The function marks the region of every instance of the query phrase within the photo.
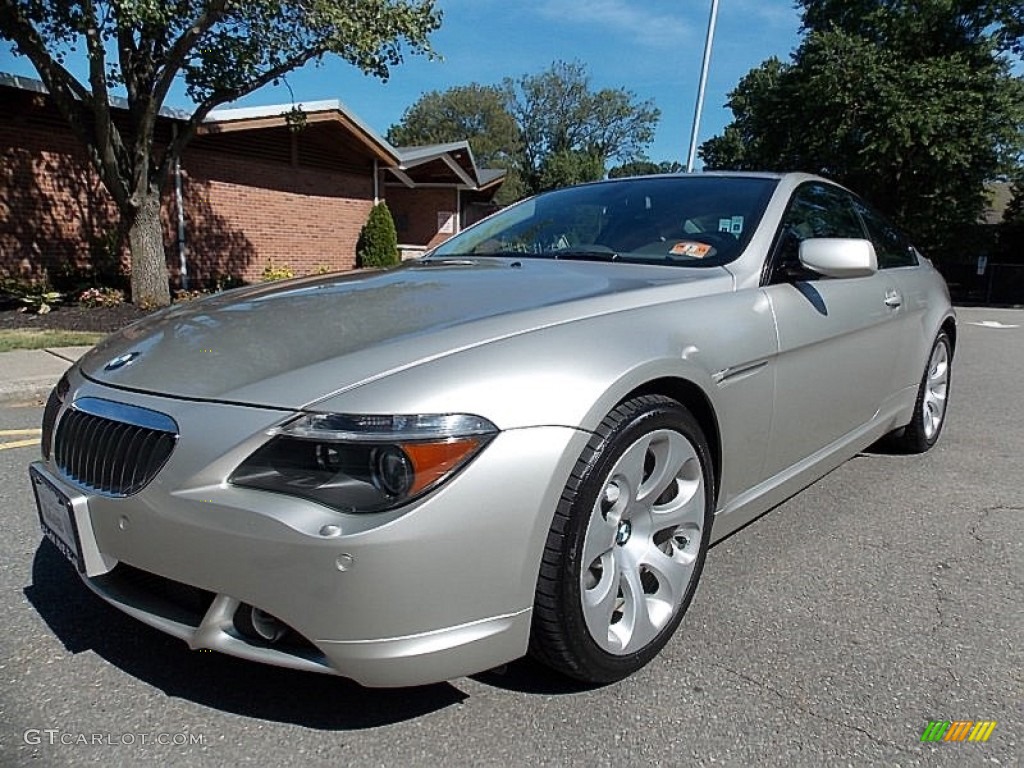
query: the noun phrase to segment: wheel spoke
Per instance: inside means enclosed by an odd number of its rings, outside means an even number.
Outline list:
[[[585,569],[595,561],[614,547],[617,528],[617,523],[614,518],[609,519],[602,515],[599,502],[592,515],[590,525],[586,533],[583,552],[583,565]]]
[[[619,459],[612,471],[610,481],[617,482],[620,486],[623,494],[630,499],[636,499],[639,495],[644,479],[644,473],[646,458],[653,435],[646,435],[631,446]]]
[[[613,613],[618,599],[621,576],[615,551],[605,553],[601,561],[602,567],[599,581],[592,589],[583,589],[583,601],[584,617],[591,634],[604,645],[608,642]]]
[[[652,472],[639,489],[637,496],[637,502],[653,503],[662,496],[677,479],[687,461],[696,460],[696,455],[691,443],[674,431],[666,433],[656,433],[661,439],[651,440],[648,446],[648,452],[653,455],[655,464]]]
[[[639,568],[634,565],[622,569],[622,587],[624,602],[622,608],[623,615],[621,621],[612,626],[612,630],[619,639],[624,652],[633,652],[650,642],[655,636],[659,629],[650,613],[650,602],[644,588]]]
[[[691,524],[699,527],[703,522],[705,504],[704,489],[702,482],[680,480],[678,492],[675,498],[663,505],[655,506],[652,510],[653,524],[656,530],[660,530],[673,526]]]
[[[667,555],[659,549],[653,547],[646,552],[641,562],[641,566],[654,576],[658,584],[658,589],[650,598],[663,601],[668,605],[676,605],[681,601],[690,579],[694,557],[685,552],[674,549],[674,556]]]

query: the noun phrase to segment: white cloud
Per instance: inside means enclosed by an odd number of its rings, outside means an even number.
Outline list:
[[[574,25],[587,24],[607,27],[627,36],[633,44],[658,47],[667,47],[687,42],[692,36],[692,26],[682,19],[682,14],[652,11],[649,3],[628,2],[624,0],[591,0],[584,2],[577,0],[544,0],[539,6],[538,11],[541,16],[550,20],[569,21]]]

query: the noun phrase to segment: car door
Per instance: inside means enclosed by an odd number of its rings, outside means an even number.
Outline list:
[[[931,347],[933,339],[925,337],[926,320],[925,316],[928,305],[928,287],[932,282],[924,279],[916,251],[902,233],[879,213],[860,200],[854,199],[854,205],[875,247],[879,270],[895,283],[900,305],[894,316],[895,326],[892,344],[897,344],[899,349],[889,382],[894,395],[903,389],[910,389],[916,394],[924,364],[922,357]]]
[[[772,425],[763,477],[769,477],[805,459],[868,423],[877,414],[881,402],[887,397],[899,349],[891,337],[901,301],[895,281],[884,270],[866,277],[831,279],[804,269],[798,259],[800,241],[814,237],[865,238],[865,232],[849,192],[825,182],[809,182],[796,189],[781,223],[761,281],[776,319],[779,351],[775,369],[776,381]]]

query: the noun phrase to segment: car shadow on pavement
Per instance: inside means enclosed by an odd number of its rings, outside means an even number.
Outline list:
[[[551,696],[584,693],[596,690],[604,686],[576,681],[562,675],[528,657],[524,657],[500,668],[473,675],[472,679],[489,686],[513,692]]]
[[[34,555],[31,584],[24,589],[25,596],[71,655],[91,651],[122,671],[168,694],[200,705],[252,718],[327,730],[356,730],[403,722],[460,703],[468,696],[448,683],[404,689],[369,689],[342,678],[261,665],[217,653],[199,653],[188,650],[185,644],[121,613],[90,592],[80,581],[72,567],[48,541],[44,540]]]

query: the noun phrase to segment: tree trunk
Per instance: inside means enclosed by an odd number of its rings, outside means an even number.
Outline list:
[[[153,190],[146,194],[132,221],[128,235],[131,254],[131,286],[132,302],[138,306],[151,307],[167,306],[170,302],[169,283],[163,239],[163,231],[160,217],[161,203],[159,193]]]

